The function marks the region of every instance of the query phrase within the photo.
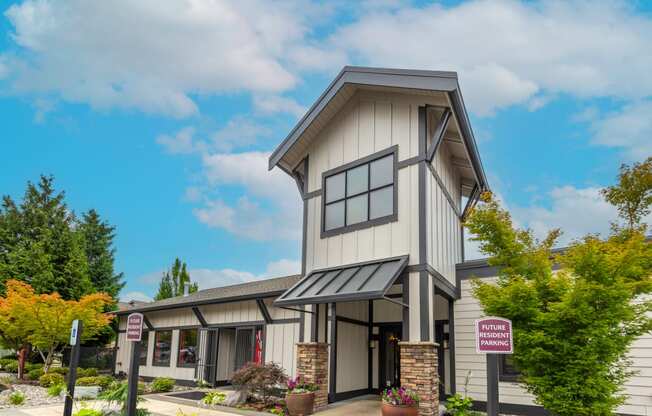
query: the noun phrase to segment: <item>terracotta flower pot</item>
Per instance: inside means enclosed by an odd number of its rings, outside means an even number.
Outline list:
[[[290,416],[299,416],[312,415],[314,407],[314,399],[315,395],[314,392],[308,392],[306,393],[290,393],[286,395],[286,405]]]
[[[383,416],[418,416],[418,409],[416,406],[394,405],[387,403],[383,402],[382,404],[381,411]]]

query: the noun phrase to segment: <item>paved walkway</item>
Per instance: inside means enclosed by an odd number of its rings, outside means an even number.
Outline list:
[[[184,404],[184,400],[165,397],[162,401],[160,395],[146,397],[138,406],[149,409],[153,416],[177,416],[179,410],[188,415],[197,416],[230,416],[242,414],[239,410],[227,411],[210,410],[193,406],[190,400],[185,402],[190,404]],[[365,396],[354,399],[340,402],[331,405],[325,410],[317,413],[318,416],[343,416],[347,415],[370,416],[377,416],[381,414],[380,407],[380,402],[377,396]],[[4,409],[0,409],[0,416],[63,416],[63,404],[45,406]],[[87,407],[101,409],[104,403],[100,402],[87,401]],[[76,403],[73,413],[81,408],[80,404]]]
[[[153,416],[176,416],[179,410],[188,415],[199,416],[233,416],[234,413],[218,411],[200,408],[167,401],[157,400],[146,398],[138,405],[151,411]],[[63,416],[63,404],[57,405],[3,409],[0,410],[0,416]],[[100,402],[86,402],[87,407],[101,409],[103,404]],[[73,409],[73,413],[80,409],[81,405],[77,402]]]

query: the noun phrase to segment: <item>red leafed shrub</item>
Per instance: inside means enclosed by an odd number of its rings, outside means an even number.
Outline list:
[[[245,389],[250,392],[258,396],[263,402],[268,403],[270,398],[278,391],[280,386],[287,382],[287,378],[282,367],[275,363],[258,364],[252,363],[248,363],[233,374],[231,381],[233,385],[241,389]]]

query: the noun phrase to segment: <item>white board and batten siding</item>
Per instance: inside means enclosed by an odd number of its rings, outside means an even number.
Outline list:
[[[474,321],[484,316],[480,304],[472,295],[470,280],[463,280],[461,287],[461,298],[455,302],[455,341],[456,383],[458,391],[462,392],[467,371],[472,371],[468,389],[469,396],[482,401],[486,401],[486,355],[475,353],[475,346]],[[652,416],[652,334],[648,333],[635,341],[629,355],[632,361],[631,369],[638,373],[625,383],[624,391],[628,398],[625,404],[617,409],[618,413],[633,415]],[[525,405],[535,405],[533,398],[519,383],[500,381],[499,386],[500,403],[509,403]]]
[[[460,219],[448,200],[443,190],[431,172],[426,173],[426,215],[428,227],[427,237],[428,257],[428,263],[452,284],[456,285],[456,264],[462,262],[462,246],[461,223]],[[435,155],[432,165],[452,199],[458,212],[461,212],[461,186],[460,177],[456,169],[452,166],[450,154],[446,145],[442,144]]]
[[[295,345],[299,340],[299,323],[285,323],[266,325],[265,354],[265,361],[270,362],[275,362],[281,365],[289,375],[295,376]],[[240,324],[254,322],[262,322],[264,319],[255,301],[252,300],[199,306],[200,310],[209,325],[217,325]],[[140,375],[154,377],[164,376],[184,380],[192,380],[196,379],[194,368],[177,368],[176,363],[178,351],[179,329],[172,329],[172,346],[170,366],[166,367],[153,366],[152,361],[156,331],[150,331],[147,365],[141,366],[139,370]],[[180,308],[146,313],[149,320],[155,328],[199,327],[200,323],[190,308]],[[116,358],[116,371],[128,372],[131,346],[126,340],[126,334],[122,331],[118,336],[118,350]],[[298,312],[277,308],[272,306],[273,299],[267,298],[265,302],[272,318],[285,320],[299,318]],[[119,327],[125,329],[126,315],[120,318]]]
[[[425,104],[426,97],[408,97],[390,94],[380,94],[358,93],[349,101],[320,133],[309,149],[309,171],[308,190],[311,192],[322,188],[322,173],[398,144],[397,162],[418,155],[418,107]],[[353,231],[321,239],[321,221],[322,195],[308,200],[307,238],[306,250],[306,271],[385,258],[400,255],[411,254],[410,262],[416,261],[418,250],[418,168],[414,165],[398,170],[398,221],[357,231]]]

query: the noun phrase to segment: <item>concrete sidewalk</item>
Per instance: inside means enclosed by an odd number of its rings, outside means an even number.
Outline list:
[[[188,415],[199,416],[232,416],[237,413],[226,412],[206,409],[165,401],[158,400],[151,398],[145,398],[137,407],[147,408],[152,414],[152,416],[176,416],[179,410]],[[63,404],[56,405],[2,409],[0,411],[0,416],[63,416]],[[86,404],[88,408],[92,408],[99,409],[103,408],[104,402],[88,401]],[[73,414],[83,407],[77,401],[73,409]]]

